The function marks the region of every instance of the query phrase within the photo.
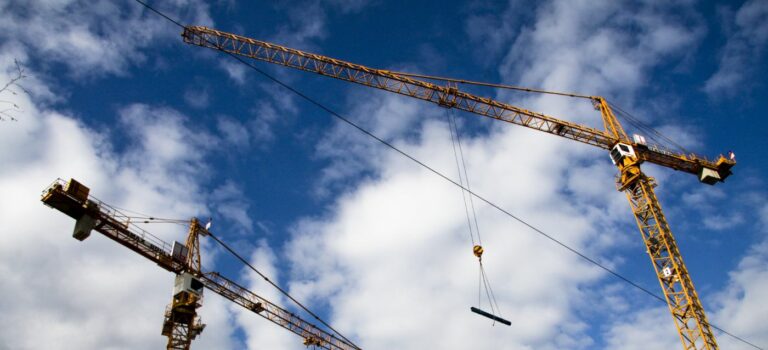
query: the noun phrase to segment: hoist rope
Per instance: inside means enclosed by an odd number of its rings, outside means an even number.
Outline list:
[[[482,294],[483,286],[491,309],[491,313],[501,315],[500,310],[482,262],[482,242],[477,218],[477,214],[472,199],[472,195],[467,192],[471,190],[465,158],[461,144],[461,138],[455,116],[452,110],[447,110],[446,114],[448,121],[454,156],[461,185],[466,187],[467,191],[461,188],[462,197],[473,250],[478,260],[479,269],[478,294],[478,308],[482,308]],[[477,246],[475,243],[475,234],[477,237]],[[474,222],[474,234],[473,229],[472,222]],[[471,213],[469,208],[471,205]]]
[[[466,184],[467,189],[470,194],[471,190],[470,181],[468,175],[463,148],[461,141],[461,136],[459,132],[458,126],[456,122],[455,113],[452,109],[449,109],[449,120],[452,122],[454,131],[456,136],[456,143],[458,144],[459,154]],[[468,195],[473,219],[478,240],[478,244],[482,245],[482,240],[477,218],[477,215],[472,194]],[[462,189],[462,195],[464,192]]]
[[[478,308],[482,308],[482,302],[480,293],[481,289],[485,291],[486,297],[489,303],[489,305],[492,314],[495,314],[494,305],[492,301],[490,293],[487,282],[485,276],[482,261],[480,261],[478,265],[479,266],[478,270],[480,282],[478,289]]]
[[[464,188],[449,177],[445,175],[419,160],[387,141],[377,136],[371,132],[293,87],[262,70],[234,54],[226,51],[220,51],[292,93],[350,126],[417,164],[453,185]],[[643,287],[617,272],[562,242],[518,217],[482,196],[467,189],[468,193],[497,210],[549,240],[617,278],[650,296],[666,304],[666,299]],[[763,349],[711,323],[706,323],[711,327],[759,350]],[[141,0],[133,0],[180,27],[185,28],[180,23],[161,13]],[[574,94],[574,97],[590,98],[587,96]],[[534,92],[535,89],[526,89]]]
[[[462,175],[461,165],[463,162],[463,158],[461,163],[459,160],[459,158],[456,144],[457,144],[456,138],[458,138],[458,133],[454,134],[454,121],[448,111],[446,111],[446,115],[448,120],[449,127],[449,131],[451,139],[453,152],[460,184],[465,185]],[[461,192],[462,196],[462,200],[464,207],[469,233],[471,240],[472,245],[475,246],[475,235],[473,231],[473,227],[470,214],[469,209],[467,198],[467,194],[462,187]],[[466,185],[467,189],[470,186]],[[468,179],[466,182],[468,183]]]
[[[502,314],[499,307],[489,280],[481,260],[479,264],[480,266],[480,271],[482,279],[484,283],[487,297],[488,297],[490,306],[493,313],[499,316],[503,315]]]
[[[482,265],[480,264],[478,268],[478,308],[482,308],[482,297],[481,299],[482,291],[482,280],[483,282],[482,275]]]

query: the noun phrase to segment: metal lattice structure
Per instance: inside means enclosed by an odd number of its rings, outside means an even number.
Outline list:
[[[198,219],[194,218],[190,222],[189,229],[183,250],[176,253],[173,258],[184,262],[184,274],[177,275],[172,300],[166,311],[161,334],[168,337],[167,350],[189,350],[191,343],[203,330],[205,326],[197,314],[197,309],[201,307],[203,297],[202,288],[193,288],[191,285],[201,273],[201,257],[199,243],[199,236],[208,234],[200,225]],[[186,286],[188,280],[189,286]]]
[[[318,74],[431,102],[446,107],[454,108],[482,116],[499,120],[577,141],[608,150],[612,149],[618,142],[629,142],[603,98],[597,96],[591,97],[597,105],[606,108],[601,110],[606,127],[606,131],[596,129],[518,107],[489,98],[477,96],[460,90],[453,85],[443,86],[386,70],[376,69],[321,55],[315,54],[201,26],[187,26],[182,35],[186,43],[217,50],[278,65]],[[681,154],[661,149],[637,147],[637,154],[639,159],[677,170],[698,175],[704,168],[716,171],[723,181],[729,174],[729,170],[736,163],[721,156],[715,162],[697,154]]]
[[[455,79],[441,79],[449,82],[444,86],[418,79],[418,75],[401,73],[373,68],[201,26],[186,26],[182,34],[183,40],[190,44],[225,52],[229,54],[279,65],[383,90],[430,102],[446,108],[453,108],[569,139],[608,150],[619,171],[618,189],[626,193],[649,253],[652,262],[685,349],[718,349],[716,341],[679,250],[653,190],[654,182],[641,171],[640,164],[647,162],[698,176],[700,181],[711,185],[726,180],[736,162],[721,155],[715,161],[695,154],[678,153],[631,141],[604,98],[597,96],[577,96],[591,99],[596,110],[600,110],[605,130],[600,130],[525,109],[489,98],[478,96],[459,90]]]
[[[666,300],[685,349],[718,349],[717,343],[691,279],[654,191],[655,183],[653,178],[642,174],[625,191],[652,262]]]
[[[353,344],[339,338],[213,271],[205,271],[202,267],[199,254],[199,237],[210,233],[202,227],[197,219],[192,219],[185,247],[189,252],[181,254],[173,250],[173,246],[133,224],[129,216],[89,195],[89,189],[74,180],[66,181],[58,179],[44,191],[41,199],[43,203],[75,219],[76,223],[73,236],[81,241],[87,238],[92,230],[96,231],[130,249],[166,270],[176,274],[176,284],[172,301],[165,313],[162,334],[168,337],[168,349],[189,350],[191,341],[201,333],[204,327],[196,313],[202,302],[202,286],[242,306],[248,310],[302,337],[304,345],[311,346],[317,349],[340,350],[361,350]],[[187,282],[193,283],[190,289],[184,286]],[[194,283],[200,283],[200,287],[195,287]]]
[[[201,301],[196,295],[190,293],[182,292],[174,296],[171,305],[167,308],[161,334],[168,337],[167,350],[190,350],[191,342],[203,331],[204,327],[197,315],[197,309],[202,306]]]

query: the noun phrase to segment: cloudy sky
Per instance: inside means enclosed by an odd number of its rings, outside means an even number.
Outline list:
[[[675,349],[681,345],[667,307],[480,201],[474,203],[486,253],[483,260],[503,317],[513,322],[508,328],[469,312],[469,306],[478,306],[478,265],[473,253],[460,189],[345,124],[227,56],[182,43],[179,28],[132,1],[1,1],[0,6],[0,87],[18,76],[17,61],[26,76],[0,95],[0,349],[160,349],[166,342],[160,333],[165,305],[170,301],[173,276],[125,248],[97,234],[82,243],[70,238],[73,220],[39,202],[40,192],[56,178],[76,178],[91,188],[91,194],[120,208],[167,218],[213,217],[213,231],[348,337],[365,349]],[[712,187],[697,183],[696,177],[646,164],[645,171],[659,181],[657,192],[711,323],[768,349],[768,190],[764,155],[768,88],[768,1],[754,0],[713,3],[698,1],[543,1],[393,2],[373,0],[346,0],[269,2],[176,0],[155,5],[181,23],[207,26],[379,68],[603,96],[691,151],[712,157],[733,149],[739,162],[728,182]],[[456,116],[471,188],[485,198],[655,293],[661,293],[624,195],[614,189],[615,170],[604,151],[549,135],[306,73],[255,63],[260,68],[448,176],[459,180],[447,118]],[[209,292],[200,313],[207,327],[193,349],[302,349],[301,338]],[[462,86],[471,92],[599,128],[602,123],[587,101]],[[205,265],[250,287],[253,291],[299,314],[295,307],[211,242],[203,242]],[[185,228],[155,224],[144,227],[166,241],[183,240]],[[730,336],[715,332],[723,349],[754,349]]]

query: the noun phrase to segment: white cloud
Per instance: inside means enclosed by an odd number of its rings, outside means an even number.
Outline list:
[[[6,43],[19,43],[28,49],[33,55],[46,57],[45,61],[54,61],[62,63],[75,75],[125,74],[130,65],[144,62],[148,59],[140,50],[153,45],[160,39],[175,38],[179,29],[158,16],[148,13],[141,5],[131,2],[124,3],[80,1],[75,0],[57,1],[36,0],[38,1],[9,1],[0,7],[0,35]],[[178,0],[172,6],[160,5],[160,10],[183,21],[209,26],[212,22],[208,14],[208,7],[205,3],[194,0]]]
[[[206,89],[199,89],[189,88],[184,92],[183,97],[186,102],[191,106],[198,109],[204,109],[208,107],[210,103],[210,92]]]
[[[582,327],[568,328],[561,324],[579,324],[570,310],[578,299],[578,288],[595,280],[601,274],[571,254],[552,248],[551,243],[481,204],[478,213],[486,247],[485,264],[505,316],[513,320],[513,329],[490,328],[486,320],[470,313],[468,308],[477,302],[477,264],[472,255],[458,190],[420,168],[392,153],[385,153],[375,169],[380,175],[379,179],[365,182],[341,199],[330,217],[306,221],[296,228],[296,238],[291,247],[291,256],[296,266],[293,291],[309,299],[328,300],[334,310],[334,324],[362,340],[361,346],[398,348],[449,347],[510,348],[560,346],[583,348],[591,343]],[[574,215],[574,208],[561,204],[562,198],[547,189],[564,178],[559,160],[545,156],[559,148],[553,140],[538,143],[540,148],[523,150],[536,137],[508,130],[485,140],[466,140],[465,149],[475,190],[490,197],[503,207],[508,208],[574,246],[585,246],[600,234],[590,227],[591,220]],[[400,146],[439,169],[455,169],[451,152],[443,152],[451,147],[445,123],[428,122],[423,125],[420,139],[412,143],[398,142]]]
[[[247,128],[237,120],[233,118],[225,116],[220,116],[217,120],[217,127],[221,133],[224,141],[225,142],[234,146],[240,149],[250,146],[250,134]]]
[[[763,301],[768,292],[768,205],[764,203],[756,209],[760,217],[760,232],[764,235],[762,241],[750,248],[749,252],[741,260],[735,269],[729,273],[729,281],[727,286],[717,298],[718,309],[713,316],[713,323],[742,337],[759,346],[765,346],[768,342],[768,326],[763,322],[764,315],[768,314],[768,305]],[[748,348],[746,345],[730,337],[720,336],[718,340],[722,348]]]
[[[722,50],[718,69],[706,82],[703,90],[712,96],[723,95],[740,95],[742,89],[750,87],[742,83],[747,82],[750,74],[755,70],[754,66],[762,62],[765,52],[765,46],[768,41],[768,3],[760,0],[750,0],[743,4],[732,17],[725,18],[726,25],[735,24],[735,28],[728,35],[727,41]]]
[[[243,64],[238,61],[234,60],[229,57],[220,57],[218,63],[220,68],[222,68],[233,81],[239,85],[245,84],[246,80],[247,73],[249,72],[247,66]]]
[[[464,25],[464,30],[473,44],[482,47],[474,55],[479,62],[489,65],[498,63],[499,54],[505,54],[504,50],[516,36],[520,27],[524,21],[529,20],[528,11],[520,11],[521,6],[527,8],[534,4],[523,1],[514,1],[510,0],[500,15],[496,5],[484,2],[478,2],[470,6],[477,7],[468,12]]]
[[[635,92],[649,83],[646,78],[648,69],[660,63],[666,64],[684,58],[687,52],[695,48],[703,33],[702,27],[688,17],[695,17],[687,4],[661,4],[650,1],[630,5],[607,1],[596,2],[576,1],[552,1],[537,8],[537,19],[532,26],[524,26],[500,66],[500,73],[503,81],[519,85],[537,87],[558,91],[572,91],[590,95],[603,94],[616,99],[623,105],[632,106]],[[560,115],[567,115],[571,121],[586,123],[602,128],[602,124],[595,118],[585,119],[569,109]]]
[[[304,349],[301,338],[287,330],[279,328],[275,325],[249,311],[242,308],[233,306],[233,311],[239,325],[246,335],[245,341],[247,349]],[[256,248],[248,259],[252,265],[272,281],[278,281],[280,276],[276,267],[278,263],[274,254],[265,241],[260,239]],[[263,298],[281,306],[287,305],[286,299],[275,289],[254,272],[244,268],[243,273],[246,287]]]
[[[24,106],[25,115],[17,122],[0,126],[0,189],[4,195],[0,202],[0,219],[3,223],[0,238],[0,274],[4,280],[0,287],[0,309],[4,316],[0,320],[0,348],[33,349],[43,347],[51,349],[161,348],[166,339],[159,335],[165,308],[170,299],[173,276],[116,243],[98,234],[81,243],[70,237],[74,221],[62,214],[46,207],[40,201],[41,191],[57,177],[74,177],[90,187],[93,195],[117,206],[131,208],[163,217],[184,218],[205,212],[199,173],[206,168],[200,161],[204,149],[199,149],[192,131],[185,127],[183,116],[173,110],[134,104],[120,111],[121,128],[129,142],[128,151],[116,154],[107,134],[87,127],[70,116],[42,107],[28,95],[15,95],[15,102]],[[209,294],[201,313],[209,327],[196,343],[203,348],[231,348],[231,327],[223,299]],[[167,241],[181,240],[185,233],[185,228],[152,226],[151,231]],[[11,61],[6,53],[1,60],[6,65]],[[49,88],[30,86],[36,91],[43,91]],[[2,73],[0,82],[8,77]]]
[[[361,10],[365,7],[370,5],[370,0],[327,0],[327,2],[334,6],[338,9],[343,13],[347,14],[348,13],[353,13],[357,12]]]
[[[223,184],[212,191],[211,196],[211,209],[216,211],[222,217],[235,223],[238,231],[242,234],[248,234],[253,233],[253,222],[249,214],[249,203],[245,200],[245,196],[240,188],[233,181],[228,181]]]
[[[312,41],[316,39],[323,39],[327,35],[326,22],[327,16],[325,8],[321,5],[319,1],[305,1],[298,7],[295,3],[291,4],[287,3],[276,5],[286,12],[288,19],[285,24],[278,27],[276,34],[274,34],[272,40],[277,44],[308,50],[313,45]]]
[[[370,3],[366,0],[334,0],[322,1],[310,0],[297,3],[274,3],[275,8],[287,16],[287,20],[277,27],[274,33],[264,40],[278,44],[310,52],[320,52],[317,42],[326,38],[327,34],[327,19],[329,11],[339,11],[343,14],[355,14]],[[255,103],[252,113],[254,116],[248,123],[253,145],[261,149],[267,149],[275,138],[274,133],[275,123],[286,120],[299,112],[295,96],[282,88],[277,88],[272,84],[260,84],[261,91],[270,98]],[[239,85],[247,84],[250,71],[250,67],[223,55],[216,55],[217,66],[225,72],[229,78]],[[292,82],[296,77],[289,72],[283,69],[268,73],[278,77],[285,82]],[[248,37],[248,33],[238,33]]]
[[[383,153],[389,152],[378,144],[371,142],[364,136],[356,132],[346,123],[339,122],[335,124],[329,133],[317,144],[317,158],[330,161],[331,165],[323,169],[316,187],[317,193],[321,198],[349,185],[349,180],[364,175],[367,170],[383,160]],[[375,134],[385,140],[389,140],[396,137],[418,137],[417,129],[418,125],[425,120],[439,118],[442,110],[432,110],[424,109],[420,101],[403,99],[402,97],[393,95],[374,95],[366,94],[362,99],[369,102],[352,108],[352,112],[346,113],[352,121]]]
[[[745,218],[741,211],[745,210],[749,210],[752,201],[746,199],[738,203],[723,206],[729,196],[720,188],[703,187],[699,186],[691,189],[690,191],[683,194],[681,198],[686,207],[691,213],[697,212],[702,217],[701,221],[706,229],[717,231],[722,231],[730,229],[744,222]]]
[[[726,230],[731,229],[737,225],[744,222],[744,217],[737,212],[728,212],[725,214],[715,214],[705,217],[703,223],[705,228],[712,230]]]
[[[634,313],[625,313],[623,318],[614,324],[607,332],[604,336],[606,343],[605,349],[635,350],[648,349],[675,349],[681,346],[678,334],[667,307],[658,307]]]
[[[255,145],[261,149],[266,149],[275,138],[273,128],[275,123],[282,119],[273,103],[261,101],[257,105],[253,110],[254,116],[247,122],[249,130],[252,136],[254,145]],[[280,108],[281,111],[292,111],[296,113],[291,104],[287,104],[287,108]]]

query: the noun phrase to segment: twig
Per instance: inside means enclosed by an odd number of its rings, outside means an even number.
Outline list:
[[[12,88],[16,88],[29,95],[29,91],[22,86],[18,82],[28,77],[24,73],[24,69],[18,60],[14,60],[16,67],[16,75],[3,86],[0,90],[0,94],[9,92],[13,95],[19,94]],[[13,113],[21,111],[21,108],[14,102],[4,100],[0,100],[0,104],[9,104],[13,107],[0,110],[0,121],[18,121],[18,120]]]

